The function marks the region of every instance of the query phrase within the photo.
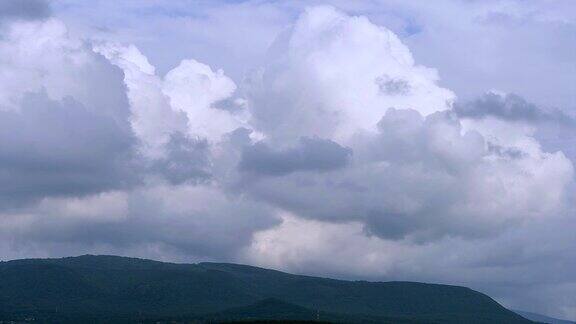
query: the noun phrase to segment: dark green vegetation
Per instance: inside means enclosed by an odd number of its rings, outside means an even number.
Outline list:
[[[383,323],[530,323],[518,315],[506,309],[484,294],[463,287],[409,282],[385,282],[345,281],[287,274],[282,272],[241,265],[212,263],[188,264],[176,264],[112,256],[82,256],[62,259],[27,259],[0,263],[0,320],[32,320],[46,322],[149,322],[164,321],[189,322],[221,322],[266,320]]]

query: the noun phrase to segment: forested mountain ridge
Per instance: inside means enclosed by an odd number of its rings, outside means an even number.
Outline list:
[[[138,322],[171,320],[179,322],[200,321],[222,322],[236,320],[318,320],[332,322],[399,323],[531,323],[529,321],[503,307],[488,296],[465,287],[409,282],[383,282],[349,281],[294,275],[278,271],[242,265],[219,263],[178,264],[123,257],[87,255],[60,259],[24,259],[0,263],[0,319],[7,320],[33,319],[38,321],[57,322],[87,320],[94,322]]]

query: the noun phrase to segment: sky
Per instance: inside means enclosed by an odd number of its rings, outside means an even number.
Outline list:
[[[0,5],[0,259],[55,257],[86,254],[113,254],[177,262],[219,261],[243,263],[303,274],[366,280],[407,280],[462,285],[484,292],[508,307],[576,320],[576,205],[574,167],[576,155],[576,3],[570,0],[315,1],[69,0],[1,0]]]

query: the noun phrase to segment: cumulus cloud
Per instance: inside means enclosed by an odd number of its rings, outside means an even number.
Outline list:
[[[522,142],[531,142],[528,146],[540,145],[544,152],[554,152],[561,151],[572,161],[576,161],[576,153],[572,140],[576,134],[576,121],[573,115],[563,110],[537,105],[518,95],[501,93],[492,91],[484,94],[473,100],[458,101],[454,106],[454,110],[463,121],[464,125],[472,125],[476,128],[482,128],[485,134],[492,137],[491,149],[506,154],[518,155],[522,152],[515,150],[505,149],[497,143],[503,138],[514,142],[518,145],[526,147]]]
[[[162,79],[155,75],[155,69],[136,47],[110,43],[105,43],[95,47],[95,51],[101,54],[123,71],[131,115],[130,121],[132,129],[142,143],[140,150],[145,156],[152,158],[161,158],[165,153],[163,148],[170,139],[172,133],[179,133],[188,134],[187,121],[186,116],[183,112],[175,110],[170,104],[167,97],[162,91]]]
[[[149,63],[147,58],[133,45],[124,45],[112,43],[102,43],[95,47],[96,52],[100,53],[124,71],[124,80],[128,89],[128,93],[132,115],[132,127],[144,144],[143,153],[152,157],[160,157],[165,153],[163,148],[171,139],[172,133],[181,133],[187,136],[198,136],[213,142],[219,142],[223,135],[243,125],[243,116],[224,109],[215,108],[214,104],[224,101],[230,98],[236,89],[236,85],[232,80],[225,76],[222,70],[214,71],[208,66],[194,60],[183,60],[178,66],[171,70],[163,77],[157,75],[154,67]]]
[[[170,105],[169,98],[162,92],[162,81],[154,75],[154,69],[135,47],[101,43],[104,50],[70,36],[65,25],[57,19],[49,18],[41,21],[15,21],[6,26],[0,40],[1,67],[0,114],[1,177],[4,184],[0,196],[1,205],[14,206],[46,197],[87,195],[110,190],[128,189],[140,183],[149,175],[158,175],[172,183],[194,182],[209,178],[209,147],[205,140],[190,134],[186,114]]]
[[[430,31],[424,26],[403,37],[363,16],[353,16],[328,6],[306,8],[297,17],[287,18],[283,12],[301,12],[296,5],[240,3],[226,5],[222,12],[201,11],[219,27],[225,16],[254,21],[250,8],[272,20],[265,38],[250,50],[261,52],[250,62],[258,64],[244,77],[230,77],[220,66],[234,63],[235,72],[249,70],[242,52],[238,62],[228,59],[225,64],[205,64],[203,58],[179,51],[189,43],[179,39],[178,59],[168,66],[154,47],[130,45],[133,40],[146,45],[146,41],[122,32],[92,39],[78,39],[61,20],[40,13],[26,14],[13,2],[2,3],[19,19],[1,17],[0,58],[0,231],[0,252],[7,257],[68,255],[86,253],[113,253],[180,261],[211,260],[249,262],[295,271],[352,278],[423,280],[470,285],[513,305],[542,305],[546,312],[568,312],[575,306],[567,297],[574,290],[573,262],[567,261],[575,249],[568,229],[573,221],[573,166],[568,145],[551,145],[554,126],[573,133],[573,119],[565,112],[541,107],[516,95],[491,92],[473,100],[456,100],[435,69],[420,65],[405,44]],[[175,23],[187,32],[202,25],[197,19],[168,17],[161,29]],[[241,38],[242,44],[226,42],[222,33],[223,43],[239,51],[257,40]],[[517,291],[544,290],[543,298],[525,299]],[[261,20],[237,29],[234,34],[266,23]],[[279,21],[290,24],[272,40],[279,30]],[[220,50],[213,53],[229,57],[232,50]],[[353,12],[365,10],[362,4],[354,4]],[[557,270],[550,277],[544,263]],[[133,4],[122,2],[119,8],[132,8]],[[390,19],[389,24],[397,29],[399,22]],[[240,8],[243,19],[231,11]],[[271,44],[265,59],[262,49]]]
[[[152,170],[160,174],[171,183],[175,185],[187,182],[198,182],[207,181],[211,176],[209,154],[209,144],[205,139],[195,138],[179,133],[173,133],[166,145],[166,156],[153,161]]]
[[[279,36],[272,46],[267,64],[248,79],[246,89],[254,127],[272,138],[287,140],[296,136],[315,136],[342,139],[359,130],[372,129],[379,118],[391,107],[414,109],[424,114],[449,109],[454,96],[452,92],[437,85],[438,76],[436,70],[416,65],[408,48],[388,29],[373,24],[365,17],[351,17],[331,7],[315,7],[306,9],[291,28]]]
[[[262,230],[278,224],[278,220],[271,209],[243,198],[230,199],[214,186],[170,186],[156,185],[126,192],[115,191],[78,198],[45,198],[37,205],[16,211],[2,213],[0,251],[6,251],[4,256],[17,255],[19,251],[27,251],[36,256],[79,254],[86,252],[124,254],[168,260],[194,261],[203,260],[228,260],[236,258],[238,250],[249,244],[255,231]]]
[[[18,21],[10,24],[0,32],[0,55],[3,59],[0,63],[3,72],[0,76],[2,87],[0,91],[0,110],[17,110],[23,96],[30,92],[45,91],[50,99],[61,100],[66,97],[72,97],[89,110],[108,115],[128,127],[127,119],[130,113],[122,72],[103,57],[93,52],[89,45],[79,39],[70,36],[65,25],[57,19],[52,18],[42,21]]]
[[[349,158],[352,154],[351,150],[343,147],[333,141],[316,138],[308,138],[304,137],[299,139],[298,146],[278,151],[271,148],[266,143],[260,142],[244,148],[239,166],[240,170],[257,174],[274,175],[284,175],[299,171],[327,171],[341,168],[347,164]]]
[[[0,193],[0,205],[13,204],[32,199],[46,196],[81,195],[114,189],[127,188],[136,181],[134,155],[135,139],[130,131],[120,125],[111,117],[98,112],[90,111],[72,98],[66,98],[61,101],[50,100],[44,92],[36,94],[28,94],[23,97],[19,111],[0,111],[0,180],[3,184]]]
[[[348,16],[330,7],[317,7],[306,10],[292,28],[279,37],[272,50],[273,58],[246,83],[246,96],[256,129],[260,130],[271,144],[257,144],[245,150],[239,165],[241,170],[283,177],[241,177],[237,186],[257,199],[306,218],[333,221],[358,221],[364,225],[367,233],[386,238],[410,237],[416,240],[436,239],[445,235],[478,236],[490,235],[529,219],[548,217],[565,212],[566,190],[573,176],[572,163],[560,152],[543,152],[531,132],[524,130],[501,132],[508,124],[462,124],[458,115],[451,111],[453,94],[438,86],[435,71],[414,64],[410,52],[393,33],[361,17]],[[301,135],[311,134],[340,142],[350,150],[349,163],[341,164],[336,172],[294,173],[304,154],[293,148],[277,149],[267,148],[296,142]],[[335,161],[329,152],[313,151]]]
[[[459,103],[454,106],[455,113],[464,118],[481,119],[490,117],[499,118],[511,121],[522,121],[530,123],[535,123],[552,122],[561,125],[575,127],[576,123],[572,117],[560,110],[546,111],[532,103],[517,95],[511,94],[501,94],[494,92],[489,92],[479,98],[463,103]]]
[[[7,25],[0,40],[1,65],[5,72],[0,77],[3,86],[0,92],[0,188],[0,249],[7,255],[15,255],[20,251],[27,251],[33,255],[52,255],[77,254],[92,251],[146,255],[166,259],[167,255],[184,260],[195,258],[233,258],[237,250],[250,243],[253,232],[278,224],[273,208],[241,197],[231,197],[213,178],[213,160],[221,150],[218,145],[226,133],[242,125],[242,114],[214,108],[212,104],[225,100],[242,101],[231,97],[237,86],[224,74],[194,60],[185,60],[165,76],[158,76],[155,68],[135,46],[116,43],[82,41],[71,35],[61,20],[49,18],[41,21],[15,21]]]
[[[514,309],[531,309],[543,313],[562,314],[557,316],[570,318],[576,306],[573,299],[575,281],[571,269],[575,268],[574,258],[561,257],[576,247],[576,241],[570,228],[566,228],[565,223],[568,219],[559,219],[534,222],[528,226],[514,228],[509,233],[489,240],[470,240],[452,237],[420,245],[406,240],[389,240],[365,235],[362,224],[356,222],[334,223],[303,219],[287,213],[282,215],[281,226],[258,232],[253,243],[243,252],[248,260],[261,266],[286,269],[292,272],[322,275],[328,274],[333,277],[381,280],[414,280],[465,285],[499,298],[500,302]],[[528,296],[518,298],[519,290],[528,292]]]
[[[242,125],[235,115],[225,110],[213,108],[213,104],[229,98],[236,89],[235,83],[220,70],[214,71],[208,66],[194,60],[183,60],[177,67],[169,71],[164,79],[163,91],[169,98],[172,106],[186,113],[188,117],[188,125],[194,133],[214,141],[218,141],[222,135]]]
[[[550,217],[563,212],[566,205],[566,189],[573,175],[572,164],[560,153],[544,153],[537,149],[533,152],[513,147],[508,150],[520,150],[523,154],[503,154],[501,150],[490,149],[489,142],[477,131],[463,131],[458,119],[448,112],[440,112],[424,117],[415,111],[390,109],[378,124],[379,134],[358,135],[351,146],[354,151],[350,165],[336,172],[305,174],[294,173],[280,178],[268,177],[242,182],[243,188],[257,198],[307,218],[333,221],[356,220],[365,224],[367,233],[389,238],[412,237],[418,240],[447,235],[481,236],[503,230],[506,226],[534,218]]]
[[[14,206],[48,196],[68,196],[85,195],[108,190],[127,188],[137,182],[135,156],[136,140],[128,124],[129,109],[121,72],[83,43],[68,36],[66,28],[60,21],[49,19],[40,21],[15,21],[4,29],[0,42],[1,67],[3,71],[0,77],[2,88],[0,92],[0,172],[3,185],[0,195],[0,201],[3,206]]]

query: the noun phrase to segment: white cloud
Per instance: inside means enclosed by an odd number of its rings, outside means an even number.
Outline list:
[[[230,98],[236,89],[235,83],[229,78],[225,76],[222,70],[214,71],[208,66],[194,60],[184,60],[175,68],[169,71],[164,78],[163,91],[169,98],[172,106],[186,113],[190,130],[194,134],[207,138],[212,141],[219,141],[223,134],[230,132],[243,124],[238,119],[228,111],[214,108],[212,104]]]
[[[436,70],[414,64],[410,51],[394,33],[381,26],[374,25],[366,17],[351,17],[330,7],[314,7],[306,10],[298,19],[292,28],[280,35],[271,48],[269,62],[247,82],[248,99],[256,128],[270,136],[285,140],[290,137],[309,136],[333,137],[342,140],[359,130],[373,130],[375,123],[390,107],[414,109],[424,114],[449,109],[454,96],[452,92],[435,85],[438,78]]]
[[[126,46],[112,43],[105,43],[95,46],[94,50],[103,55],[114,64],[120,67],[124,73],[124,79],[127,89],[127,95],[130,101],[131,119],[132,128],[143,144],[142,152],[148,156],[157,158],[164,156],[163,147],[169,140],[171,134],[175,132],[187,133],[187,121],[185,115],[172,108],[167,97],[162,91],[163,80],[155,74],[154,68],[135,46],[131,45]]]
[[[74,97],[78,101],[91,110],[97,110],[119,118],[125,112],[125,94],[119,78],[119,72],[103,58],[93,52],[87,44],[78,39],[69,36],[68,31],[64,23],[56,19],[52,18],[47,20],[33,21],[16,21],[4,26],[0,31],[2,35],[0,42],[0,67],[2,71],[0,82],[2,86],[0,93],[0,110],[17,110],[21,99],[27,92],[38,92],[44,90],[52,100],[60,100],[68,96]],[[106,93],[108,96],[99,96],[97,92]]]
[[[154,158],[160,158],[165,155],[164,148],[173,133],[180,133],[196,137],[205,138],[212,142],[219,142],[224,134],[230,132],[243,125],[244,116],[226,110],[213,107],[215,103],[230,98],[236,89],[235,83],[225,75],[222,70],[214,71],[208,66],[192,59],[183,60],[178,66],[171,70],[163,77],[157,75],[155,69],[144,55],[133,45],[123,45],[112,43],[101,43],[95,47],[95,51],[102,54],[124,71],[125,78],[132,114],[131,120],[134,131],[144,144],[143,153]]]
[[[365,224],[368,232],[384,237],[412,237],[417,240],[436,239],[445,235],[483,236],[492,235],[527,219],[564,214],[568,197],[566,191],[573,178],[573,164],[560,152],[544,153],[528,127],[498,120],[478,122],[467,121],[463,127],[457,115],[448,111],[454,96],[450,91],[437,86],[435,71],[415,65],[408,49],[391,31],[373,24],[364,17],[349,16],[330,7],[313,7],[305,11],[290,29],[280,36],[271,51],[271,59],[246,85],[245,91],[255,128],[263,132],[269,145],[284,147],[304,136],[316,136],[337,140],[353,150],[352,162],[330,172],[310,174],[299,172],[279,176],[257,177],[246,173],[238,185],[256,198],[307,218],[337,221],[359,221]],[[243,168],[255,171],[253,166],[247,167],[247,161],[242,161]],[[262,173],[275,166],[266,166]],[[279,164],[286,161],[268,161]]]

